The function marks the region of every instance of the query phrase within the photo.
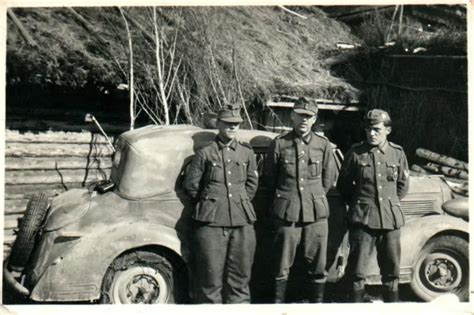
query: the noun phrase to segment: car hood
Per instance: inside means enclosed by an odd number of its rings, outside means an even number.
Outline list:
[[[52,201],[50,210],[45,222],[44,231],[51,231],[56,230],[78,220],[80,218],[86,214],[90,207],[92,197],[92,193],[86,189],[73,189],[56,196]]]

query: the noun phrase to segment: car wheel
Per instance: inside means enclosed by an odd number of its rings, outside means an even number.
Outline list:
[[[102,286],[102,294],[100,302],[106,304],[172,304],[176,302],[180,302],[180,296],[186,288],[182,284],[185,282],[180,280],[181,276],[166,257],[153,252],[143,251],[136,251],[117,258],[107,270]]]
[[[49,209],[47,196],[42,193],[37,193],[31,197],[27,205],[25,213],[19,225],[19,229],[10,254],[8,267],[13,270],[21,271],[25,266],[32,251],[35,243],[36,236],[47,214]]]
[[[469,292],[469,274],[468,251],[468,242],[461,237],[453,236],[441,236],[431,240],[425,245],[420,254],[415,265],[413,279],[410,285],[415,294],[424,301],[429,301],[445,293],[451,293],[457,295],[461,301],[467,301]]]

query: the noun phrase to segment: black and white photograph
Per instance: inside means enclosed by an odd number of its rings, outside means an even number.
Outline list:
[[[473,296],[470,290],[468,94],[468,19],[471,3],[393,4],[283,5],[161,5],[157,4],[68,6],[4,6],[4,160],[3,256],[0,312],[38,311],[47,306],[87,306],[105,304],[169,304],[173,305],[250,304],[270,307],[294,305],[317,312],[331,305],[355,306],[454,305],[467,312]]]

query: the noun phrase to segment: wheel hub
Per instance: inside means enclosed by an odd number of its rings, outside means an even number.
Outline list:
[[[136,275],[127,286],[127,297],[132,303],[137,304],[150,304],[154,302],[159,295],[160,291],[159,284],[154,278],[147,275]]]
[[[435,253],[428,255],[425,261],[424,272],[424,276],[426,280],[428,285],[432,287],[434,290],[444,292],[450,291],[457,287],[460,283],[462,278],[462,271],[461,267],[455,258],[451,256],[445,254],[439,253]]]
[[[170,292],[166,281],[161,274],[154,269],[149,267],[136,266],[126,270],[118,272],[116,277],[111,287],[111,293],[113,296],[113,301],[122,304],[149,304],[166,303],[169,297]]]

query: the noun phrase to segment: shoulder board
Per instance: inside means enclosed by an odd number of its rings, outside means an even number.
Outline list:
[[[390,146],[391,146],[400,150],[404,150],[403,149],[400,145],[395,144],[391,142],[388,142]]]
[[[351,147],[350,149],[354,149],[363,145],[364,144],[363,140],[362,142],[354,143]]]
[[[313,136],[314,135],[321,138],[326,140],[329,141],[329,140],[325,135],[315,132],[313,132]]]
[[[198,146],[197,149],[198,150],[203,149],[213,144],[215,142],[212,140],[205,142]]]
[[[248,148],[253,150],[253,148],[250,143],[246,142],[243,142],[239,141],[239,145],[240,144]]]

